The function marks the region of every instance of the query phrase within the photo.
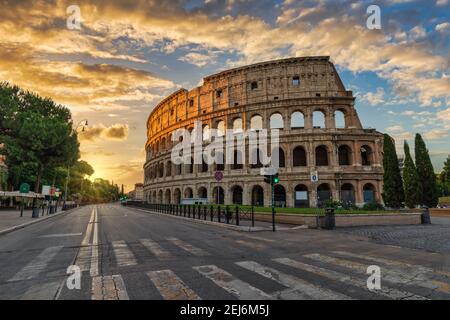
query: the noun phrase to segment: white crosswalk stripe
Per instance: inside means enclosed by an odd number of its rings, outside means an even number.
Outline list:
[[[427,279],[423,277],[420,273],[397,270],[382,268],[382,279],[389,282],[393,283],[397,283],[405,285],[414,285],[423,287],[428,289],[435,290],[445,290],[445,285],[443,288],[444,283],[433,283]],[[304,255],[304,257],[321,262],[329,263],[350,269],[356,272],[366,274],[368,265],[361,263],[353,261],[320,254],[315,253],[311,254]]]
[[[205,265],[203,266],[193,267],[193,269],[197,271],[204,276],[211,280],[217,285],[234,296],[240,299],[247,300],[263,300],[272,299],[272,297],[258,288],[256,288],[245,282],[232,276],[231,274],[226,271],[221,269],[214,265]]]
[[[115,254],[116,262],[119,267],[123,267],[132,266],[137,264],[137,262],[134,255],[128,247],[128,246],[125,241],[121,240],[117,241],[113,241],[112,243],[114,254]]]
[[[56,246],[54,247],[49,247],[45,249],[36,257],[28,264],[24,267],[14,276],[7,281],[12,281],[27,280],[32,279],[38,276],[47,266],[52,259],[59,253],[63,246]]]
[[[207,256],[210,254],[209,253],[202,249],[191,245],[177,238],[172,237],[167,239],[167,240],[171,242],[175,245],[188,252],[196,256]]]
[[[154,255],[159,259],[167,259],[172,257],[172,255],[167,251],[163,249],[162,248],[159,244],[154,241],[150,239],[139,239],[140,243],[144,246]]]
[[[366,279],[357,279],[348,275],[339,272],[308,264],[298,261],[287,258],[277,258],[272,260],[297,269],[303,270],[332,280],[337,281],[370,291],[370,292],[393,299],[407,299],[418,300],[425,299],[424,297],[410,293],[411,292],[402,291],[392,288],[383,285],[380,290],[369,290],[367,287]]]
[[[236,264],[248,270],[255,272],[264,277],[277,282],[291,289],[292,290],[284,290],[279,292],[279,298],[286,299],[330,299],[349,300],[351,298],[343,294],[326,289],[312,284],[302,279],[284,273],[272,268],[265,266],[253,261],[244,261],[238,262]]]
[[[161,270],[157,271],[149,271],[147,274],[164,299],[167,300],[200,300],[200,297],[193,291],[177,276],[170,270]]]

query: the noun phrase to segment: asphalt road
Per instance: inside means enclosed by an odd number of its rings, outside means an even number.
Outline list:
[[[81,208],[69,214],[36,224],[0,237],[0,299],[248,299],[450,299],[450,254],[435,253],[374,243],[363,237],[329,231],[301,229],[272,232],[240,232],[209,225],[197,224],[171,217],[154,214],[137,209],[110,204]],[[367,285],[367,268],[375,264],[381,272],[381,287],[368,290]],[[81,275],[79,289],[77,285],[77,269]]]

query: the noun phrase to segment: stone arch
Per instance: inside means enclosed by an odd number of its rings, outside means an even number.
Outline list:
[[[215,186],[213,189],[213,202],[216,204],[224,204],[225,196],[224,189],[220,186]]]
[[[368,166],[372,165],[373,161],[373,154],[372,149],[371,147],[367,145],[363,145],[360,149],[361,163],[363,166]]]
[[[278,112],[274,112],[270,117],[270,129],[283,129],[284,127],[284,123],[282,114]]]
[[[291,121],[290,125],[291,129],[297,129],[304,128],[305,126],[305,119],[304,114],[300,111],[294,111],[291,115]]]
[[[152,201],[155,203],[157,203],[157,193],[155,189],[153,192],[152,199]]]
[[[274,187],[274,205],[277,207],[286,207],[286,190],[284,186],[280,184],[276,184]]]
[[[341,129],[342,128],[347,128],[345,111],[341,109],[338,109],[334,111],[335,128]]]
[[[175,204],[180,204],[181,200],[181,190],[179,188],[175,188],[173,197],[174,203]]]
[[[193,198],[193,193],[192,188],[188,187],[187,186],[184,190],[184,198]]]
[[[254,185],[252,189],[252,191],[251,196],[252,194],[251,201],[252,205],[257,206],[264,206],[264,188],[259,185]]]
[[[353,184],[348,182],[341,184],[340,193],[340,200],[345,204],[350,205],[354,205],[355,203],[355,189]]]
[[[325,205],[325,204],[328,200],[332,200],[332,193],[330,185],[327,183],[321,183],[317,188],[317,203],[318,207],[321,207]]]
[[[298,146],[294,148],[292,155],[293,165],[294,167],[301,166],[307,166],[307,157],[305,148],[302,146]]]
[[[171,191],[170,189],[166,189],[165,194],[165,196],[164,203],[169,204],[171,204]]]
[[[315,152],[315,165],[318,166],[328,166],[329,164],[328,154],[328,150],[326,146],[324,145],[320,145],[316,147]]]
[[[363,200],[365,203],[377,201],[376,192],[376,187],[371,183],[365,183],[363,187]]]
[[[304,207],[309,207],[309,194],[308,187],[303,184],[299,184],[295,186],[294,191],[294,206],[299,208]]]
[[[199,188],[197,192],[199,198],[206,198],[207,200],[208,196],[208,191],[206,187],[203,186]]]
[[[166,177],[170,177],[172,174],[172,164],[171,160],[168,160],[166,163]]]
[[[250,129],[256,130],[260,130],[263,129],[263,118],[262,116],[258,114],[253,114],[250,120]]]
[[[318,109],[320,110],[315,110],[312,115],[313,117],[313,127],[316,128],[326,128],[326,113],[322,110]]]
[[[351,165],[352,163],[352,152],[351,148],[347,145],[340,145],[338,149],[338,161],[339,165]]]
[[[238,117],[234,117],[232,121],[232,126],[234,133],[238,132],[242,132],[244,128],[243,127],[243,123],[242,118]]]
[[[163,203],[163,191],[161,188],[158,193],[158,203]]]
[[[278,164],[280,168],[284,168],[286,165],[285,157],[285,153],[282,147],[278,147]],[[275,152],[273,152],[277,149],[273,149],[271,154],[272,158],[275,154]]]
[[[211,133],[210,128],[208,124],[204,124],[206,125],[203,125],[202,130],[202,140],[205,141],[209,141],[211,138]]]
[[[217,121],[215,125],[215,129],[217,129],[217,135],[220,136],[224,136],[226,132],[226,128],[225,121],[221,119]]]
[[[238,185],[234,185],[231,189],[232,199],[232,203],[235,204],[242,205],[243,203],[243,189],[242,187]]]

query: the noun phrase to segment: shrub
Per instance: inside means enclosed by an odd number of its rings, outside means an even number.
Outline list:
[[[379,203],[375,201],[370,202],[366,203],[365,203],[362,209],[364,210],[373,211],[380,210],[384,210],[384,207]]]

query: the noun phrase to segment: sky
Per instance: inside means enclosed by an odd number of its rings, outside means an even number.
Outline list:
[[[75,124],[86,118],[90,124],[81,135],[81,158],[94,166],[95,176],[112,180],[130,190],[135,183],[143,181],[143,164],[145,160],[146,120],[153,107],[168,94],[183,87],[189,90],[201,84],[202,78],[225,69],[268,60],[297,56],[328,55],[336,66],[345,86],[356,95],[356,108],[364,127],[388,133],[396,139],[398,154],[402,154],[403,139],[413,145],[414,133],[421,132],[427,144],[436,171],[440,171],[450,149],[450,0],[383,0],[379,1],[299,0],[210,0],[132,1],[102,0],[0,1],[0,81],[6,81],[36,92],[70,108]],[[380,8],[381,22],[380,29],[367,28],[368,8],[373,3]],[[73,28],[77,21],[77,8],[79,8],[79,28]]]

